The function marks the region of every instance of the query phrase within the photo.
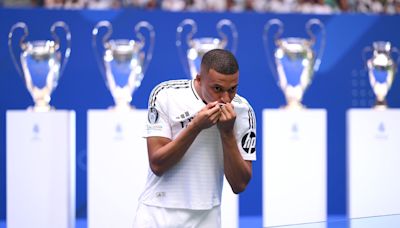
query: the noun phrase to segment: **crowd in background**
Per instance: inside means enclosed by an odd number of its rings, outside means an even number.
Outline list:
[[[4,7],[44,7],[52,9],[62,8],[69,9],[80,9],[84,8],[93,9],[103,9],[127,7],[154,9],[161,9],[171,11],[215,11],[220,12],[227,11],[236,12],[249,11],[264,12],[287,13],[306,13],[327,14],[343,12],[352,12],[382,14],[400,14],[400,0],[0,0],[0,4]]]

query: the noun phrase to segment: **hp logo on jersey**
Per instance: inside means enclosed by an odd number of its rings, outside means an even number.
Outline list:
[[[255,152],[256,148],[256,136],[255,132],[251,131],[249,131],[242,137],[241,144],[243,149],[246,153],[250,153],[251,154]]]

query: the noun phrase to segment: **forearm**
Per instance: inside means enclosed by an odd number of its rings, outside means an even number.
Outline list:
[[[200,132],[199,128],[193,125],[189,124],[187,128],[186,128],[180,133],[176,139],[170,141],[164,145],[156,148],[152,148],[149,144],[150,141],[148,139],[148,149],[153,151],[149,154],[150,166],[153,172],[158,176],[160,176],[166,171],[179,162]]]
[[[251,178],[252,174],[252,168],[251,161],[247,161],[243,159],[238,148],[236,143],[236,139],[232,131],[228,133],[221,133],[221,139],[223,148],[224,160],[224,169],[225,175],[232,188],[233,192],[238,193],[244,191]]]

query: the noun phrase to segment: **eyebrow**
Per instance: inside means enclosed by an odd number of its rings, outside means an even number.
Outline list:
[[[238,84],[234,84],[236,85],[230,87],[227,89],[225,89],[222,85],[215,83],[217,84],[213,84],[213,87],[220,87],[224,89],[224,90],[228,90],[234,88],[238,86]]]

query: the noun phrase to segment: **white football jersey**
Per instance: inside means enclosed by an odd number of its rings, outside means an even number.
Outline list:
[[[217,125],[201,131],[180,161],[161,176],[156,176],[150,169],[145,190],[139,200],[148,205],[172,208],[197,209],[201,210],[208,209],[220,204],[224,172],[222,145]],[[195,90],[194,85],[194,80],[172,80],[160,84],[154,88],[149,99],[147,131],[145,137],[160,136],[174,140],[179,134],[205,105]],[[256,160],[256,125],[254,112],[246,100],[237,94],[232,101],[236,114],[236,118],[234,127],[238,148],[244,160]]]

